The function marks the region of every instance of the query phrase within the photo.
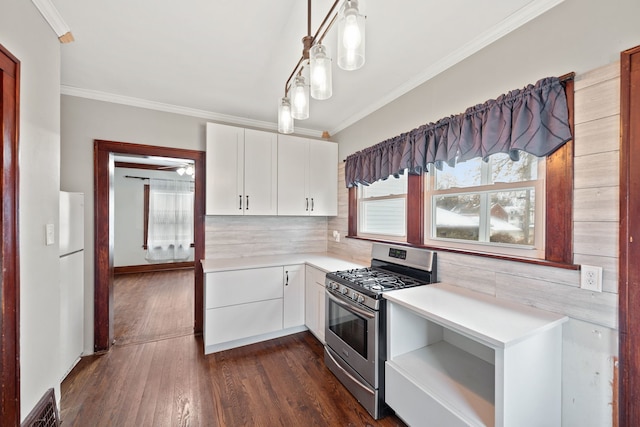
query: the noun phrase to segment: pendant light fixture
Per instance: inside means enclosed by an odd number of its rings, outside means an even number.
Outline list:
[[[338,65],[341,69],[348,70],[356,70],[362,67],[365,62],[365,17],[359,13],[358,4],[358,0],[346,0],[340,14],[338,28]]]
[[[291,107],[290,103],[289,98],[285,96],[286,97],[281,98],[278,109],[278,132],[285,134],[289,134],[294,132],[294,127],[293,118],[291,114]]]
[[[328,56],[326,47],[319,42],[310,49],[310,94],[314,99],[323,100],[329,99],[332,95],[332,83],[331,58]]]
[[[295,77],[293,86],[291,90],[291,96],[292,100],[291,105],[291,115],[294,119],[301,120],[307,119],[309,116],[309,88],[306,84],[305,78],[300,74]]]
[[[364,66],[365,36],[365,17],[362,13],[362,0],[336,0],[319,27],[315,35],[311,37],[311,0],[308,0],[307,34],[303,39],[303,51],[302,56],[285,83],[284,97],[280,99],[278,110],[278,132],[283,133],[294,133],[293,119],[302,120],[309,118],[309,110],[310,98],[325,100],[332,96],[332,61],[328,54],[327,47],[321,43],[335,22],[339,19],[338,40],[338,65],[344,70],[356,70]],[[309,67],[308,81],[303,74],[304,67]],[[342,3],[341,8],[337,6]]]

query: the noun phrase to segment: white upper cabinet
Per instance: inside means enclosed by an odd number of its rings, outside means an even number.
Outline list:
[[[337,144],[288,135],[279,135],[278,140],[278,215],[319,216],[337,216],[337,187],[338,149]]]
[[[206,168],[207,174],[206,215],[277,215],[277,194],[278,190],[277,159],[278,142],[277,134],[211,123],[207,123],[206,144]]]

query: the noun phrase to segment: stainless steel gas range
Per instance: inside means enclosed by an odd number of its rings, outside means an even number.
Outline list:
[[[436,264],[436,253],[428,250],[387,244],[375,243],[372,248],[371,267],[327,273],[325,281],[326,293],[325,340],[325,364],[358,400],[374,419],[382,418],[388,409],[384,403],[384,363],[386,359],[386,302],[382,295],[386,291],[431,284],[435,282],[437,277]]]

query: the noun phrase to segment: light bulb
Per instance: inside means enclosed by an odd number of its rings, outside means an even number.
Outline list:
[[[294,119],[301,120],[307,119],[309,116],[309,88],[306,84],[305,79],[302,75],[297,75],[292,88],[291,107],[291,115]]]
[[[176,171],[181,177],[185,172],[186,171],[185,168],[181,167],[176,170]]]
[[[345,48],[352,51],[357,49],[361,45],[362,38],[357,19],[357,9],[349,9],[345,14],[345,27],[342,40]]]
[[[192,176],[194,172],[194,168],[190,165],[186,168],[185,173],[188,175]]]
[[[313,98],[320,100],[324,100],[330,98],[332,94],[331,58],[327,57],[326,48],[321,43],[313,46],[310,50],[310,93]]]

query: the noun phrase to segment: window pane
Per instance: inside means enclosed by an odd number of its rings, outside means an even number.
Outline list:
[[[462,188],[466,187],[477,186],[481,184],[481,159],[478,158],[455,164],[455,167],[450,167],[444,163],[442,171],[436,169],[435,185],[437,190],[444,190],[452,188]]]
[[[530,154],[524,152],[520,152],[520,160],[514,163],[507,154],[501,153],[490,156],[492,183],[502,182],[507,183],[537,180],[538,158]]]
[[[406,228],[405,198],[398,198],[396,199],[390,199],[371,201],[363,201],[360,205],[362,214],[360,224],[360,232],[366,233],[392,235],[397,236],[404,236]]]
[[[391,176],[385,180],[377,181],[368,186],[361,186],[363,198],[379,197],[391,195],[399,195],[407,193],[407,177],[406,173],[397,178]]]
[[[468,240],[478,241],[479,237],[480,199],[479,194],[465,194],[463,195],[439,196],[434,197],[435,201],[435,218],[436,236],[440,238],[444,238]]]
[[[490,220],[490,241],[494,242],[527,245],[534,245],[535,192],[533,188],[524,190],[499,192],[490,194],[491,215]]]

